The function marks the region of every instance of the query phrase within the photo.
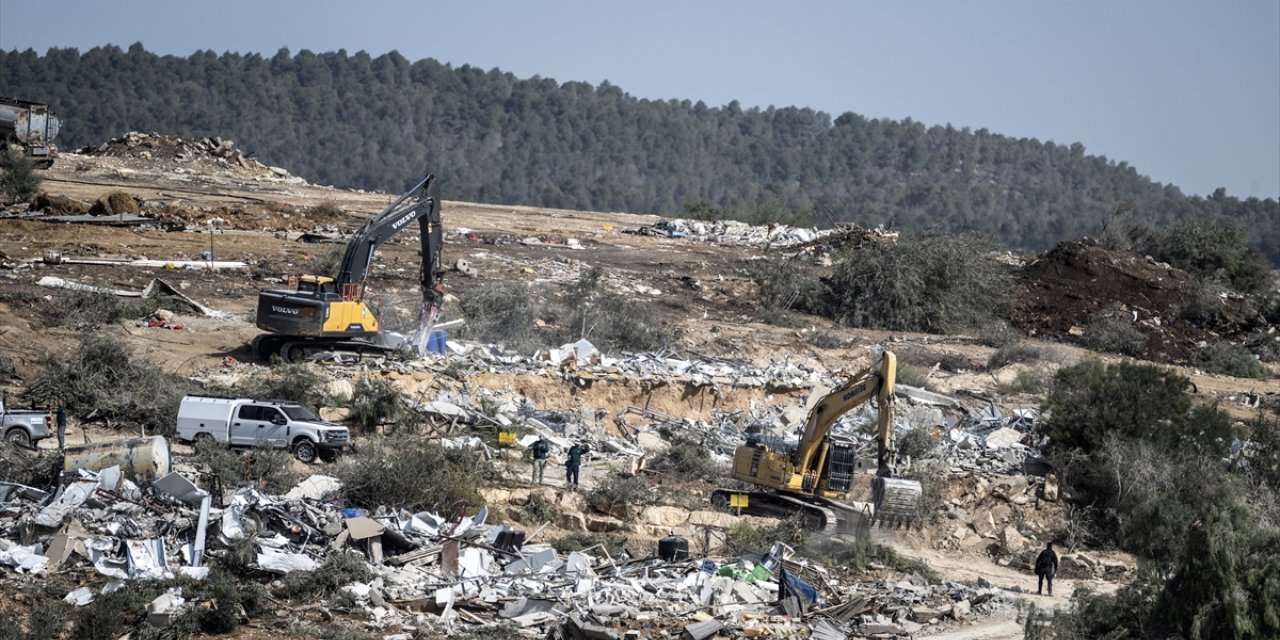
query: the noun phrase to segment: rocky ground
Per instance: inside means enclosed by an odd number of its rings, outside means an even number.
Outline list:
[[[1078,334],[1097,310],[1119,305],[1148,331],[1148,358],[1185,363],[1196,344],[1214,336],[1172,318],[1179,298],[1189,295],[1190,276],[1164,265],[1078,243],[1009,261],[1023,293],[1015,322],[1046,355],[1036,363],[985,368],[994,350],[969,337],[842,329],[814,316],[791,328],[759,322],[746,265],[782,252],[817,251],[843,237],[789,229],[656,227],[656,216],[444,202],[448,293],[457,299],[493,282],[521,282],[549,297],[563,297],[584,270],[604,266],[609,287],[643,303],[651,321],[677,337],[664,354],[607,354],[569,370],[526,353],[504,353],[459,341],[452,354],[414,363],[372,362],[315,365],[339,387],[370,375],[393,382],[454,439],[494,429],[477,418],[482,405],[529,407],[497,414],[531,432],[594,442],[581,491],[569,491],[551,467],[549,487],[531,486],[520,449],[483,444],[487,463],[507,469],[507,480],[482,489],[493,523],[536,534],[540,543],[577,535],[623,541],[635,558],[650,555],[658,539],[673,532],[691,540],[694,556],[741,568],[742,556],[724,548],[740,521],[764,529],[778,522],[715,512],[707,503],[715,483],[644,471],[645,462],[670,445],[672,433],[692,434],[723,462],[750,422],[793,429],[814,389],[834,385],[837,370],[866,366],[886,347],[925,370],[925,384],[944,400],[904,398],[902,430],[924,429],[942,453],[938,518],[913,530],[874,531],[873,538],[933,570],[930,576],[875,561],[861,576],[797,555],[792,568],[823,588],[823,604],[858,609],[845,620],[833,612],[807,619],[770,616],[770,589],[696,577],[699,564],[642,566],[643,578],[594,553],[583,553],[593,575],[556,573],[557,592],[496,582],[494,587],[562,603],[564,610],[527,627],[534,638],[554,628],[570,637],[623,637],[674,637],[691,624],[717,622],[733,637],[791,634],[831,638],[814,621],[827,620],[834,634],[952,638],[1020,637],[1019,603],[1060,608],[1077,584],[1112,590],[1134,568],[1131,560],[1116,554],[1068,548],[1054,598],[1027,595],[1036,580],[1028,568],[1042,542],[1061,538],[1070,522],[1051,478],[1023,474],[1022,461],[1035,457],[1035,434],[1015,418],[1037,398],[1015,383],[1026,370],[1048,373],[1086,353],[1060,341]],[[131,317],[96,329],[119,337],[156,367],[201,381],[243,379],[266,367],[250,354],[256,293],[316,264],[395,195],[346,191],[318,185],[244,157],[230,141],[130,134],[78,154],[64,154],[45,176],[43,210],[0,217],[0,352],[15,363],[5,387],[15,397],[43,364],[77,349],[79,328],[51,315],[49,279],[138,293],[157,277],[216,314],[200,314],[166,299],[173,312],[159,325]],[[386,637],[424,636],[431,629],[473,630],[493,622],[503,604],[462,590],[454,616],[435,588],[386,604],[403,569],[380,571],[379,584],[359,589],[384,593],[345,608],[308,608],[300,618],[320,626],[336,621]],[[380,251],[369,274],[374,300],[386,309],[412,309],[417,299],[417,236],[409,230]],[[1178,365],[1195,382],[1197,394],[1247,418],[1260,400],[1280,396],[1280,381],[1229,378]],[[640,475],[650,486],[651,503],[617,510],[589,503],[590,490],[616,470]],[[288,629],[301,637],[330,637],[286,624],[298,621],[284,608],[247,623],[232,637],[259,638]],[[124,434],[77,419],[70,430],[71,442],[111,440]],[[0,568],[8,595],[35,578]],[[1237,320],[1239,337],[1266,331],[1242,309]],[[84,565],[66,574],[97,586],[105,580]],[[308,508],[332,515],[339,506],[316,499]],[[210,260],[243,263],[223,269],[199,268]],[[559,320],[534,312],[548,334]],[[326,470],[293,463],[298,477]],[[441,320],[462,319],[453,300]],[[627,581],[648,595],[621,595]],[[835,336],[835,342],[812,340],[817,331]],[[471,419],[443,419],[456,408]],[[442,541],[423,535],[419,549]],[[842,427],[857,435],[860,418]]]

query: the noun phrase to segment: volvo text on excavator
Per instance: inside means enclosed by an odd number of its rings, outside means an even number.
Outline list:
[[[862,370],[846,380],[840,387],[820,399],[806,417],[805,429],[797,447],[792,448],[751,436],[745,446],[736,448],[732,472],[735,479],[764,489],[746,492],[720,488],[713,493],[712,500],[718,507],[728,507],[736,496],[747,496],[745,513],[785,517],[802,513],[808,528],[831,533],[854,531],[859,523],[898,524],[908,522],[913,516],[922,488],[918,482],[894,477],[893,418],[896,358],[893,352],[885,351],[877,366]],[[849,502],[858,472],[869,465],[859,463],[854,441],[831,436],[831,428],[842,415],[873,399],[878,404],[876,473],[871,480],[871,503],[858,506]]]
[[[421,282],[423,305],[419,317],[418,335],[412,341],[419,349],[438,317],[443,300],[442,274],[440,256],[443,240],[439,197],[430,194],[435,176],[428,175],[416,185],[366,222],[355,234],[347,246],[336,278],[317,275],[290,276],[288,289],[260,291],[257,305],[256,326],[271,333],[258,336],[253,343],[254,352],[263,360],[276,353],[286,361],[299,361],[318,352],[385,353],[393,350],[384,340],[378,318],[365,300],[367,276],[374,251],[416,219],[421,230]]]

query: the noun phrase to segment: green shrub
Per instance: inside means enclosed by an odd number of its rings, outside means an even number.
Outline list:
[[[35,163],[21,152],[14,149],[6,143],[0,146],[0,204],[8,204],[22,202],[30,202],[39,194],[43,179],[40,173],[36,170]]]
[[[616,558],[625,548],[625,541],[621,536],[590,532],[572,532],[554,539],[551,543],[552,547],[562,554],[566,554],[576,551],[581,551],[600,544],[611,555]]]
[[[757,303],[761,312],[772,313],[795,311],[815,313],[822,309],[823,286],[816,272],[798,259],[792,259],[778,256],[762,260],[750,262],[746,269],[747,274],[759,287]]]
[[[459,509],[475,510],[484,503],[476,489],[484,483],[494,479],[497,472],[492,465],[478,462],[482,452],[468,448],[450,449],[434,441],[402,438],[369,438],[361,447],[361,453],[338,467],[337,474],[342,480],[345,494],[350,505],[371,510],[381,506],[411,510],[432,509],[444,516],[451,516]]]
[[[9,379],[16,378],[18,374],[16,364],[12,358],[6,354],[0,354],[0,381],[4,381]]]
[[[647,483],[638,476],[628,475],[616,472],[611,472],[598,482],[587,495],[588,503],[603,513],[613,513],[619,510],[623,511],[629,516],[637,512],[645,506],[653,503],[653,495]]]
[[[175,429],[178,406],[183,396],[196,390],[196,386],[186,379],[166,373],[153,363],[136,357],[125,343],[112,336],[99,333],[82,333],[80,348],[70,356],[53,356],[44,362],[42,369],[31,381],[23,394],[26,399],[45,406],[55,406],[61,401],[66,401],[69,412],[83,420],[94,420],[140,426],[150,434],[171,435]]]
[[[336,279],[340,274],[341,265],[345,255],[345,247],[335,246],[313,256],[303,264],[302,269],[306,274],[327,277]]]
[[[224,395],[236,395],[257,399],[266,399],[292,401],[314,410],[328,403],[327,390],[329,379],[318,366],[308,363],[289,363],[273,360],[274,366],[268,369],[257,370],[233,389],[216,391],[229,391]]]
[[[75,618],[74,632],[72,636],[78,640],[116,640],[139,625],[146,616],[146,606],[164,591],[160,586],[144,583],[135,583],[128,588],[123,588],[104,595],[100,595],[90,604],[78,609]]]
[[[725,470],[712,459],[705,446],[690,439],[676,437],[668,448],[653,457],[647,465],[648,469],[661,472],[685,480],[701,480],[705,479],[715,481],[723,478]]]
[[[914,460],[920,460],[931,456],[937,449],[937,443],[930,434],[931,429],[926,427],[917,427],[903,433],[896,441],[897,452],[900,457],[908,457]]]
[[[560,333],[561,340],[567,343],[585,337],[602,351],[648,351],[663,348],[674,338],[673,330],[655,321],[655,316],[643,304],[632,301],[623,295],[606,289],[603,284],[604,271],[597,266],[583,274],[568,294],[569,312],[567,320]]]
[[[803,548],[810,538],[810,531],[806,528],[804,517],[798,514],[789,518],[781,520],[775,525],[758,527],[746,520],[739,520],[726,532],[725,549],[729,555],[741,555],[751,553],[766,553],[775,542],[781,542],[797,549]]]
[[[869,328],[947,333],[990,323],[1006,311],[1009,301],[1009,277],[1003,266],[989,257],[989,253],[997,248],[993,243],[974,235],[926,235],[901,240],[895,244],[873,244],[845,251],[836,263],[828,285],[831,304],[828,314],[843,325]]]
[[[1228,375],[1239,378],[1265,378],[1269,375],[1267,370],[1253,355],[1248,349],[1241,345],[1221,341],[1208,344],[1197,352],[1196,361],[1201,367],[1210,372]]]
[[[1021,368],[1017,373],[1010,387],[1011,392],[1032,395],[1042,395],[1051,387],[1052,375],[1047,368],[1039,366]]]
[[[461,298],[460,305],[467,322],[460,332],[463,337],[491,343],[499,343],[518,351],[529,351],[539,346],[534,321],[534,304],[527,287],[519,283],[503,282],[479,287]]]
[[[350,412],[345,420],[363,432],[373,432],[381,425],[403,421],[412,415],[411,410],[398,386],[387,380],[380,378],[364,377],[356,385],[350,403]]]
[[[1094,315],[1084,328],[1084,334],[1077,339],[1081,345],[1092,350],[1134,356],[1140,356],[1145,348],[1146,337],[1132,322],[1128,313],[1117,305]]]
[[[922,491],[911,524],[917,528],[922,528],[936,522],[945,514],[946,502],[942,490],[949,472],[949,466],[943,461],[935,459],[926,459],[914,463],[900,474],[903,479],[914,480],[920,483]]]
[[[542,493],[531,493],[526,502],[521,508],[523,512],[529,516],[534,523],[548,522],[553,520],[556,514],[553,503],[547,500]]]
[[[246,482],[265,488],[269,493],[280,494],[291,488],[299,478],[291,470],[293,457],[288,450],[264,447],[244,451],[234,450],[226,445],[206,438],[194,443],[194,460],[208,469],[210,473],[220,479],[224,487],[231,488],[242,482]]]
[[[1265,258],[1251,245],[1249,230],[1237,224],[1224,224],[1192,218],[1184,218],[1157,235],[1149,252],[1156,258],[1207,279],[1214,279],[1229,283],[1236,290],[1248,293],[1260,293],[1266,291],[1271,284],[1270,268]]]
[[[132,320],[141,320],[154,313],[159,307],[159,301],[154,299],[132,298],[121,297],[105,293],[77,291],[70,291],[58,294],[53,300],[53,308],[60,326],[79,328],[92,327],[118,322],[123,319]]]
[[[811,346],[823,349],[833,349],[841,347],[843,342],[837,335],[832,332],[821,330],[817,330],[808,335],[807,340]]]
[[[334,595],[343,586],[356,582],[368,582],[376,576],[361,555],[354,553],[338,553],[330,556],[322,566],[313,571],[295,571],[288,574],[284,579],[278,594],[289,600],[298,602],[313,601]]]
[[[988,359],[987,368],[991,370],[999,369],[1014,363],[1030,363],[1054,359],[1054,352],[1051,348],[1019,342],[1000,347]]]
[[[47,640],[51,638],[58,638],[63,635],[71,607],[60,600],[57,595],[46,593],[36,593],[31,595],[33,603],[20,612],[18,609],[0,608],[0,614],[7,623],[0,625],[0,640]],[[23,629],[20,621],[25,613],[29,613],[26,624],[27,630]]]
[[[1172,370],[1148,364],[1121,362],[1108,365],[1097,359],[1086,359],[1076,364],[1058,369],[1044,407],[1050,412],[1042,432],[1051,438],[1051,448],[1060,451],[1077,449],[1089,454],[1110,436],[1147,441],[1167,450],[1190,448],[1211,456],[1226,456],[1234,434],[1231,418],[1216,408],[1193,404],[1186,392],[1191,380]]]
[[[998,319],[982,325],[974,339],[980,344],[998,349],[1020,343],[1024,340],[1024,336],[1005,321]]]

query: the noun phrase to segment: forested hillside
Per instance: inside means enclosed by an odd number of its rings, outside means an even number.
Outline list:
[[[128,130],[229,137],[260,159],[321,183],[398,192],[424,170],[440,175],[445,197],[475,201],[680,215],[686,213],[828,225],[841,220],[906,229],[977,230],[1018,248],[1044,248],[1064,239],[1097,234],[1121,215],[1156,224],[1187,216],[1235,221],[1249,229],[1260,250],[1280,264],[1280,205],[1275,200],[1237,199],[1220,191],[1209,198],[1186,197],[1175,187],[1156,184],[1125,163],[1086,154],[1084,148],[906,121],[872,120],[850,112],[837,117],[803,108],[742,109],[736,102],[719,108],[698,102],[641,100],[606,82],[599,86],[446,65],[431,59],[410,62],[395,52],[380,56],[280,51],[272,57],[201,52],[186,58],[153,55],[137,43],[130,48],[52,49],[46,54],[0,51],[0,93],[49,103],[64,116],[62,148],[98,143]]]

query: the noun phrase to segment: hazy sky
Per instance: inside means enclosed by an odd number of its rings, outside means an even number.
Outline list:
[[[613,1],[455,1],[450,2],[218,1],[0,0],[0,48],[7,50],[142,44],[153,53],[186,55],[198,50],[274,53],[277,49],[382,53],[395,49],[410,60],[427,58],[567,81],[610,82],[641,98],[702,100],[715,107],[736,99],[746,106],[807,106],[836,115],[850,110],[870,117],[906,118],[1062,143],[1083,142],[1088,152],[1127,162],[1157,181],[1174,183],[1189,193],[1206,194],[1221,186],[1234,196],[1280,197],[1280,0],[1247,0],[1224,2],[1077,0],[1056,3],[970,0],[941,2]]]

